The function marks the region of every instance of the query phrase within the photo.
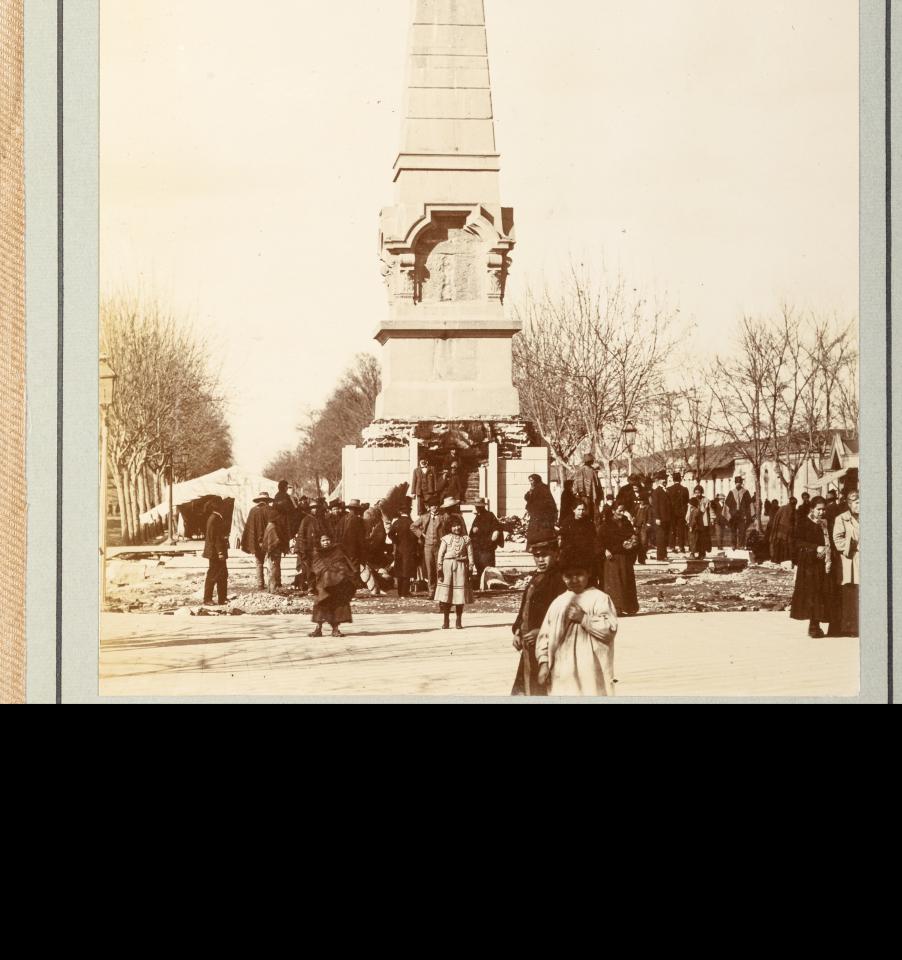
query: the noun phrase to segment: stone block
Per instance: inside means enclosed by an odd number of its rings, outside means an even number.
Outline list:
[[[477,58],[450,58],[422,57],[414,59],[423,66],[417,66],[412,63],[408,77],[408,89],[423,88],[490,89],[490,77],[487,61]],[[479,66],[471,67],[460,64],[453,64],[442,68],[431,62],[440,59],[457,60],[468,62],[475,62]]]
[[[412,56],[442,55],[447,56],[469,56],[484,57],[488,55],[485,27],[481,25],[471,25],[429,24],[415,23],[412,27],[410,52]]]
[[[419,88],[410,90],[408,94],[407,118],[492,119],[492,105],[490,91],[480,89],[439,89]]]
[[[410,119],[405,122],[405,135],[404,152],[417,153],[467,154],[494,154],[496,149],[493,121],[488,119]]]
[[[475,25],[484,26],[485,22],[483,0],[417,0],[414,15],[414,24],[442,24]]]

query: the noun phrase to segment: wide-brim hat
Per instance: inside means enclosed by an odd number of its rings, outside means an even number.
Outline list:
[[[542,547],[552,544],[557,547],[558,543],[557,536],[557,532],[552,524],[548,523],[542,523],[538,524],[532,523],[527,530],[526,539],[527,548],[530,552],[534,552],[535,548]]]
[[[270,494],[266,492],[262,492],[252,501],[255,503],[268,503],[272,501],[272,498]]]
[[[347,509],[359,509],[363,507],[359,499],[351,499],[347,504]]]
[[[329,503],[330,510],[337,508],[342,509],[346,509],[346,506],[344,502],[340,500],[336,500]]]
[[[442,502],[440,506],[442,510],[460,506],[460,501],[453,497],[446,497]]]

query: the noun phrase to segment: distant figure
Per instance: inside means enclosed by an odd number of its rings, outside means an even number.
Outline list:
[[[837,572],[837,577],[841,590],[841,614],[839,632],[844,636],[859,637],[860,529],[859,519],[860,511],[860,499],[858,491],[851,491],[846,497],[847,509],[836,517],[833,527],[833,541],[840,563],[840,568]]]
[[[213,593],[215,585],[219,605],[226,605],[228,588],[228,532],[225,527],[222,511],[223,502],[221,497],[215,496],[208,501],[209,514],[206,526],[206,540],[202,556],[208,560],[208,570],[206,575],[203,605],[213,605]]]
[[[366,551],[365,525],[363,519],[363,514],[367,505],[362,505],[359,499],[352,499],[347,505],[347,512],[341,544],[351,562],[358,570],[363,563]]]
[[[246,553],[254,556],[256,563],[257,585],[258,592],[265,590],[265,553],[263,545],[264,536],[268,522],[269,509],[272,499],[269,494],[263,491],[253,501],[255,505],[248,514],[241,540],[241,549]]]
[[[472,543],[465,533],[464,520],[459,516],[452,516],[450,521],[451,531],[442,538],[439,549],[438,560],[439,574],[435,597],[443,614],[443,629],[450,629],[450,609],[453,604],[456,612],[456,629],[463,629],[462,618],[464,606],[473,600],[470,572],[475,565]]]
[[[392,572],[396,580],[399,599],[410,597],[410,582],[417,577],[418,563],[418,539],[412,531],[412,522],[410,517],[412,498],[406,497],[400,506],[400,514],[393,522],[389,531],[389,537],[394,545],[394,560]]]
[[[797,517],[796,509],[797,501],[795,497],[791,497],[786,505],[779,508],[769,524],[768,532],[771,561],[778,564],[794,559],[793,552],[793,546]]]
[[[662,470],[655,475],[655,484],[652,491],[650,501],[650,509],[656,541],[656,556],[658,561],[666,561],[668,557],[668,548],[672,518],[672,505],[666,489],[667,473]]]
[[[735,488],[727,495],[726,504],[730,518],[730,525],[733,535],[733,545],[735,549],[745,550],[746,546],[746,533],[752,518],[752,500],[751,496],[744,486],[744,478],[738,475],[735,479]]]
[[[687,523],[686,519],[690,496],[688,490],[682,483],[682,475],[677,472],[672,475],[672,485],[666,490],[671,503],[671,525],[669,543],[670,548],[679,553],[685,553],[687,548]]]
[[[604,592],[608,595],[616,610],[618,616],[633,615],[639,611],[634,566],[637,540],[633,526],[625,515],[623,506],[618,503],[610,514],[606,514],[600,526],[599,536],[604,554]]]
[[[282,539],[280,524],[283,520],[283,516],[274,506],[268,508],[267,523],[263,539],[263,548],[267,581],[267,588],[271,594],[282,586],[281,577]]]
[[[582,465],[576,469],[573,481],[573,492],[577,500],[581,500],[586,504],[589,517],[592,521],[597,523],[603,504],[603,495],[600,481],[597,472],[594,468],[595,458],[592,453],[584,455]]]
[[[296,535],[296,546],[298,575],[296,581],[298,587],[302,593],[307,593],[312,586],[313,580],[313,563],[315,552],[319,544],[319,538],[324,531],[312,510],[301,508],[301,518]]]
[[[274,520],[279,534],[281,550],[284,555],[290,552],[290,542],[292,535],[297,528],[298,521],[296,504],[290,494],[288,481],[282,479],[278,484],[278,491],[272,502],[275,512]]]
[[[457,462],[452,462],[443,494],[446,498],[451,497],[463,503],[466,497],[466,492],[464,480],[459,471]]]
[[[532,530],[532,539],[541,540],[550,531],[550,536],[555,536],[555,526],[557,519],[557,507],[550,489],[536,473],[529,477],[530,488],[524,497],[529,519],[527,530],[527,537]]]
[[[485,499],[475,500],[476,515],[472,523],[469,536],[473,543],[476,575],[480,577],[485,567],[494,567],[496,563],[496,550],[504,545],[504,531],[496,515],[488,509],[488,503]]]
[[[712,546],[711,534],[713,521],[711,505],[704,493],[704,488],[697,484],[693,491],[693,496],[690,500],[687,515],[687,529],[689,544],[689,553],[695,559],[704,559]]]
[[[561,495],[559,519],[561,524],[565,523],[573,514],[574,507],[578,501],[573,489],[574,481],[571,477],[564,481]]]
[[[440,528],[442,519],[439,514],[439,503],[434,497],[427,503],[427,511],[414,522],[412,530],[421,542],[423,564],[425,572],[431,591],[434,592],[437,582],[437,560],[440,540],[442,535]]]
[[[437,479],[435,468],[429,465],[428,459],[421,457],[418,468],[414,470],[408,494],[417,501],[417,511],[420,516],[425,512],[429,499],[436,495]]]
[[[350,602],[356,591],[357,572],[353,568],[350,561],[340,545],[334,544],[329,534],[323,534],[320,538],[319,545],[315,553],[313,566],[316,583],[315,599],[312,617],[316,627],[310,636],[321,637],[323,623],[331,624],[333,637],[343,636],[339,628],[339,624],[352,622]]]
[[[590,579],[591,586],[599,586],[603,581],[603,552],[599,548],[599,540],[598,531],[590,513],[589,505],[583,500],[577,500],[572,517],[561,524],[560,535],[561,550],[564,554],[571,555],[577,553],[593,563]]]
[[[811,495],[806,491],[801,494],[801,501],[797,508],[797,517],[799,518],[808,516],[811,503]]]

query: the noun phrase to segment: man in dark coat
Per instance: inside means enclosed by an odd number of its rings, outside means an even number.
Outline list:
[[[459,464],[455,461],[450,464],[450,470],[442,493],[444,498],[451,497],[461,502],[465,502],[466,493],[465,482],[463,477],[459,469]]]
[[[265,590],[265,554],[263,546],[263,541],[269,519],[269,511],[272,501],[269,493],[263,492],[253,500],[255,505],[248,514],[241,541],[241,548],[244,552],[255,556],[257,576],[257,589],[261,591]]]
[[[671,503],[671,528],[669,546],[677,552],[685,553],[687,546],[687,533],[686,516],[690,498],[688,489],[682,483],[682,477],[680,473],[673,473],[673,484],[666,490]]]
[[[518,614],[512,628],[514,636],[513,646],[522,655],[511,693],[514,696],[547,696],[547,688],[539,686],[537,681],[539,669],[535,654],[535,644],[540,629],[551,603],[565,591],[566,587],[558,569],[559,549],[557,539],[532,540],[527,536],[528,547],[535,560],[537,571],[532,577],[524,592]]]
[[[529,477],[530,488],[524,497],[529,518],[527,530],[527,538],[529,539],[531,530],[533,540],[540,542],[556,535],[554,529],[557,519],[557,507],[550,489],[539,475],[534,474]]]
[[[347,505],[347,511],[341,545],[357,570],[364,561],[366,550],[365,525],[363,519],[364,507],[358,499],[353,499]]]
[[[209,562],[204,589],[204,605],[213,605],[213,591],[215,586],[217,591],[218,605],[227,603],[228,577],[227,559],[228,555],[228,531],[225,526],[222,510],[223,503],[222,498],[215,496],[208,502],[209,515],[206,527],[206,539],[203,555]]]
[[[597,524],[603,505],[603,496],[601,484],[597,473],[593,465],[595,461],[594,455],[586,454],[583,458],[583,464],[576,469],[573,480],[573,492],[577,500],[581,500],[587,505],[590,519]]]
[[[275,513],[274,521],[279,534],[280,543],[283,555],[290,551],[290,542],[293,532],[297,529],[298,521],[296,505],[288,491],[289,483],[285,480],[280,480],[278,486],[278,491],[272,502]]]
[[[393,573],[397,582],[398,596],[401,598],[410,596],[410,580],[416,578],[418,567],[418,541],[416,536],[412,531],[412,522],[410,516],[412,502],[411,498],[405,498],[400,510],[400,515],[393,521],[388,534],[394,546],[395,553],[393,567]]]
[[[435,469],[430,466],[427,459],[421,457],[418,468],[413,473],[409,491],[409,495],[417,500],[417,511],[420,516],[425,512],[428,500],[436,494],[437,478]]]
[[[667,471],[660,471],[655,476],[655,484],[651,493],[650,504],[650,514],[655,531],[656,543],[656,556],[658,561],[665,561],[669,558],[667,553],[672,519],[672,505],[666,489]]]
[[[476,576],[480,578],[485,567],[494,567],[496,562],[496,550],[504,545],[504,534],[503,529],[496,515],[488,509],[488,501],[481,499],[475,502],[476,513],[469,534],[473,544]]]
[[[730,523],[733,533],[733,543],[735,549],[746,549],[746,533],[751,521],[752,499],[750,493],[744,487],[744,479],[739,475],[735,479],[735,488],[728,493],[726,500],[726,506],[730,515]]]
[[[794,559],[794,549],[795,531],[797,520],[796,508],[797,502],[795,497],[791,497],[788,503],[777,510],[768,527],[769,550],[770,558],[774,563],[780,564],[786,561]]]
[[[319,546],[320,535],[324,532],[317,518],[311,510],[302,511],[300,524],[296,533],[296,550],[298,558],[298,575],[296,584],[301,591],[305,593],[311,588],[313,579],[312,575],[314,555]]]
[[[631,474],[627,484],[619,490],[615,499],[614,506],[622,505],[627,513],[634,519],[639,506],[644,489],[642,485],[641,478],[638,474]],[[645,495],[647,500],[647,492]]]

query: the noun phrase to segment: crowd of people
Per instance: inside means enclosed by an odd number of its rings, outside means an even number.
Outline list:
[[[650,486],[637,474],[616,495],[604,493],[590,456],[564,486],[560,510],[548,485],[537,475],[531,476],[525,498],[527,547],[537,567],[525,590],[512,632],[521,657],[513,694],[613,694],[613,646],[619,619],[639,612],[634,565],[646,563],[649,552],[666,561],[670,550],[698,559],[730,542],[760,561],[791,562],[797,569],[790,617],[808,621],[811,637],[830,635],[858,635],[859,497],[856,490],[842,496],[792,498],[785,506],[766,501],[761,511],[739,476],[729,494],[709,499],[699,484],[690,492],[679,473],[657,472]],[[371,504],[296,497],[284,480],[274,497],[261,492],[247,518],[241,547],[256,560],[257,588],[271,592],[282,587],[282,558],[293,550],[297,558],[292,586],[314,596],[312,637],[322,636],[324,624],[339,638],[342,624],[351,622],[351,600],[360,588],[374,595],[396,588],[399,599],[410,596],[413,583],[427,588],[442,613],[442,629],[463,628],[463,613],[483,572],[496,565],[496,551],[505,544],[505,529],[486,501],[478,499],[469,532],[461,511],[462,485],[454,467],[439,474],[424,461],[415,473],[407,497],[402,497],[389,517],[386,500]],[[228,543],[220,504],[211,502],[204,556],[210,560],[203,601],[226,603]]]

